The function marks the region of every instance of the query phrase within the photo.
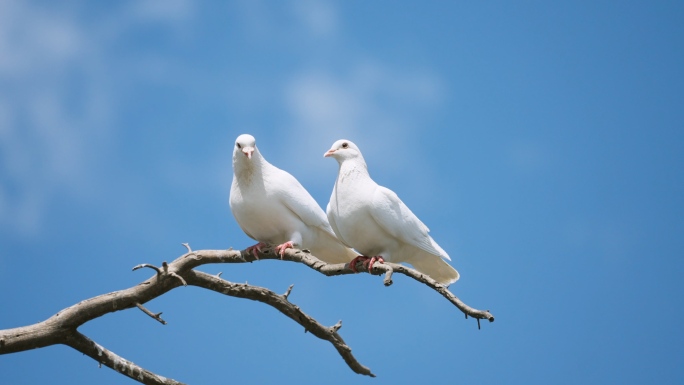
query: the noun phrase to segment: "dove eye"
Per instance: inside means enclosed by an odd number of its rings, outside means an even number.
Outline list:
[[[347,144],[346,142],[342,144],[342,148],[346,148],[345,149],[349,147],[348,142]]]
[[[243,147],[238,143],[236,143],[237,148],[240,149]]]

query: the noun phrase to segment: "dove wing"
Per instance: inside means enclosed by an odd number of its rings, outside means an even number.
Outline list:
[[[317,227],[335,237],[334,233],[325,214],[318,204],[314,199],[298,181],[294,176],[282,170],[277,177],[281,180],[278,186],[278,195],[284,205],[304,222],[308,226],[313,227]]]
[[[333,230],[338,240],[339,240],[346,246],[350,248],[352,247],[343,239],[335,221],[335,219],[330,206],[330,202],[329,202],[326,209],[327,219],[328,217],[329,224]]]
[[[434,242],[430,236],[428,227],[420,221],[417,217],[399,198],[394,192],[382,186],[378,186],[373,194],[371,215],[376,222],[386,231],[391,235],[403,242],[411,245],[431,254],[450,260],[446,252]]]
[[[251,234],[249,232],[241,222],[235,214],[235,210],[234,207],[237,203],[234,201],[236,196],[240,195],[237,178],[234,175],[231,187],[231,191],[229,201],[229,205],[232,212],[239,226],[243,231],[246,235],[255,240],[257,240],[257,238]]]

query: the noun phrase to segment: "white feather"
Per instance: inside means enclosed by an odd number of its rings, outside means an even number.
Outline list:
[[[338,175],[327,210],[328,219],[339,239],[365,256],[382,256],[386,261],[408,263],[418,270],[430,276],[439,282],[447,285],[459,280],[459,273],[443,259],[450,260],[449,255],[429,236],[429,230],[399,198],[394,192],[375,183],[369,175],[365,161],[358,147],[348,140],[338,140],[324,156],[331,156],[337,160],[340,166]]]
[[[248,236],[260,242],[272,245],[280,245],[290,241],[299,249],[309,249],[314,256],[328,263],[346,263],[358,255],[345,246],[338,240],[329,224],[325,214],[313,198],[292,175],[268,163],[260,153],[255,144],[255,139],[250,135],[244,134],[237,138],[233,156],[233,167],[234,173],[230,196],[230,208],[239,225]],[[251,150],[250,157],[246,156]]]

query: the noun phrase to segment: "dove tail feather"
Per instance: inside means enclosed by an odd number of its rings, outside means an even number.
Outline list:
[[[410,260],[406,262],[411,264],[414,268],[422,273],[426,274],[440,283],[445,285],[449,285],[457,281],[460,277],[460,273],[441,258],[432,254],[421,253]]]
[[[359,256],[355,251],[346,246],[334,235],[326,231],[319,231],[315,236],[315,237],[310,248],[313,255],[322,261],[328,263],[346,263]]]
[[[432,237],[429,237],[430,244],[431,244],[433,248],[434,248],[438,251],[440,256],[445,259],[449,261],[451,261],[451,259],[445,251],[436,243]]]
[[[325,248],[312,248],[311,251],[314,256],[327,263],[333,264],[340,263],[346,263],[358,256],[353,250],[346,247],[340,244],[339,247]]]
[[[314,256],[327,263],[335,264],[338,263],[346,263],[357,257],[358,254],[343,244],[336,238],[332,235],[322,231],[318,233],[314,243],[311,247],[311,252]]]

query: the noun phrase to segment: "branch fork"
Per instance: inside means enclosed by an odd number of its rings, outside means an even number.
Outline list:
[[[141,304],[139,303],[134,304],[142,311],[146,314],[148,315],[162,324],[165,325],[168,323],[160,317],[162,313],[163,312],[155,313],[154,313],[150,311]]]
[[[221,274],[212,275],[194,270],[198,266],[211,263],[243,263],[261,259],[281,259],[281,257],[269,248],[255,251],[254,255],[247,254],[246,250],[206,250],[192,251],[188,243],[183,243],[188,252],[170,263],[163,262],[161,268],[145,263],[133,267],[133,271],[144,268],[154,269],[156,277],[133,287],[88,299],[62,310],[47,320],[31,325],[12,329],[0,330],[0,355],[58,344],[65,344],[136,381],[146,384],[165,385],[183,385],[180,382],[157,375],[107,350],[76,330],[83,324],[111,312],[136,307],[155,320],[165,325],[166,321],[161,318],[161,312],[155,314],[142,305],[147,302],[166,293],[182,284],[200,287],[230,296],[255,300],[273,307],[302,326],[308,332],[323,340],[330,342],[351,369],[356,373],[376,377],[371,371],[356,360],[350,348],[338,334],[343,321],[329,327],[324,326],[288,300],[294,285],[290,285],[285,293],[277,294],[265,288],[244,284],[233,283],[220,278]],[[383,283],[386,287],[392,285],[392,275],[398,272],[428,286],[443,296],[466,315],[476,319],[479,327],[481,318],[493,322],[495,317],[488,311],[474,309],[464,303],[444,286],[429,277],[403,265],[386,262],[374,265],[372,271],[384,275]],[[307,250],[287,249],[282,259],[302,264],[327,276],[356,274],[348,264],[328,264],[318,259]],[[169,283],[165,277],[172,277],[179,283]],[[372,273],[367,268],[358,272]]]
[[[289,286],[287,290],[282,296],[285,300],[288,300],[288,298],[294,286],[294,284],[293,284]]]

